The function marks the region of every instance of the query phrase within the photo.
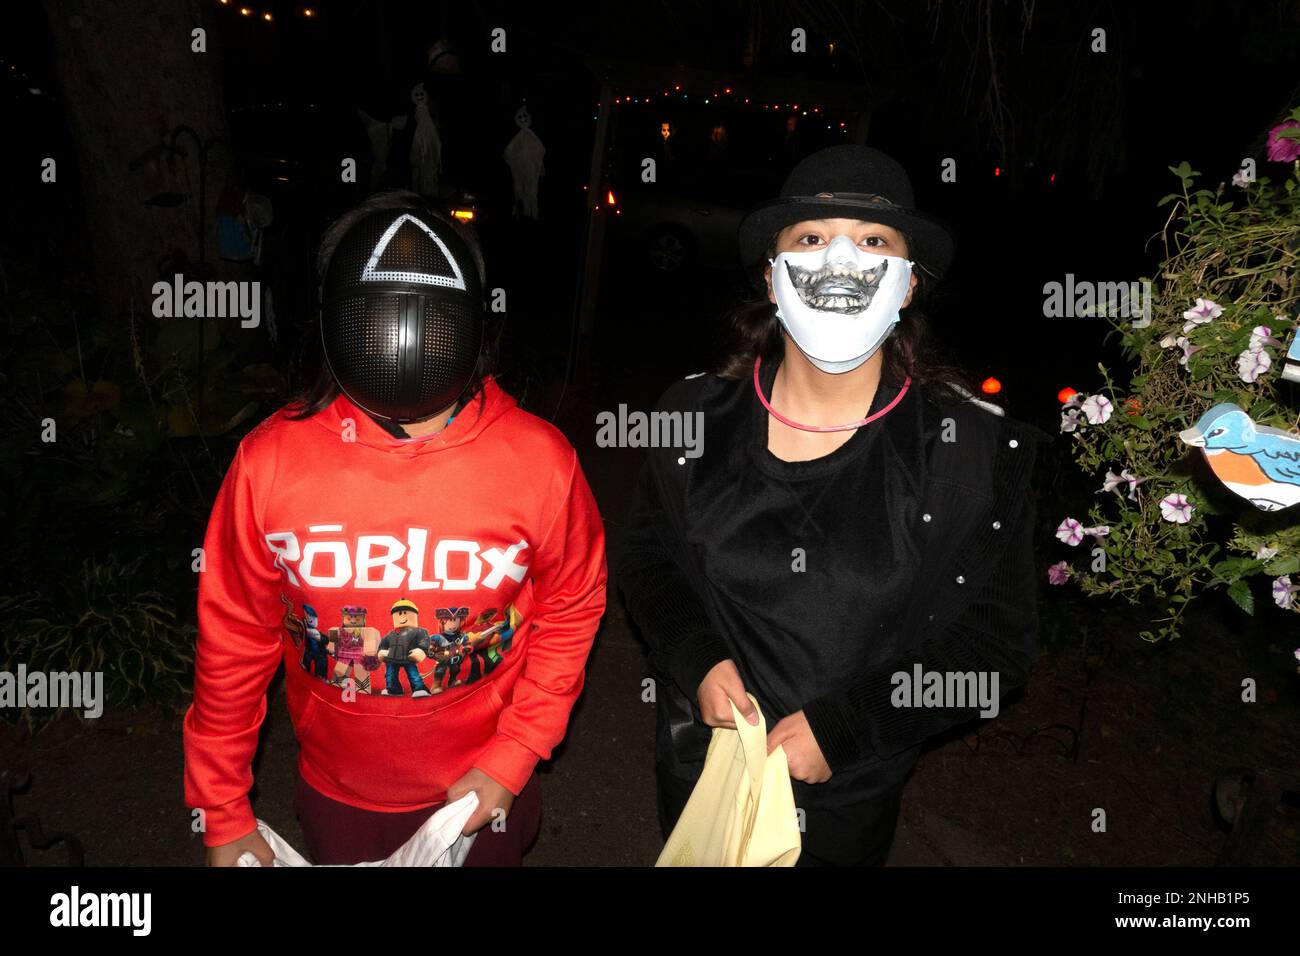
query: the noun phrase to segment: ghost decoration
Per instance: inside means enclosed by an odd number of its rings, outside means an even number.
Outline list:
[[[1263,512],[1277,511],[1300,503],[1300,436],[1278,428],[1256,424],[1244,410],[1232,403],[1221,403],[1207,410],[1193,427],[1180,432],[1179,436],[1188,445],[1201,448],[1212,472],[1232,492],[1248,500]]]
[[[406,115],[394,116],[389,122],[383,122],[370,116],[358,108],[356,114],[366,129],[371,149],[370,187],[372,191],[378,189],[387,170],[387,162],[391,148],[393,131],[405,129],[407,122]]]
[[[415,106],[415,130],[410,152],[411,180],[411,191],[430,197],[437,197],[442,163],[442,144],[435,124],[429,110],[429,96],[422,83],[412,88],[411,99]]]
[[[535,220],[539,218],[538,197],[539,178],[544,174],[543,160],[545,153],[545,148],[540,139],[531,129],[531,117],[526,107],[521,107],[514,116],[518,131],[503,150],[503,158],[511,170],[516,210],[524,216]]]

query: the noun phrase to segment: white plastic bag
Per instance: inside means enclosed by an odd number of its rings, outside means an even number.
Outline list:
[[[463,797],[443,807],[430,817],[410,839],[386,859],[354,865],[366,867],[462,867],[477,834],[463,836],[461,831],[478,806],[477,792],[471,791]],[[258,830],[275,854],[275,867],[301,867],[313,866],[263,821],[257,820]],[[258,867],[262,865],[251,851],[247,851],[238,858],[237,865],[243,867]]]

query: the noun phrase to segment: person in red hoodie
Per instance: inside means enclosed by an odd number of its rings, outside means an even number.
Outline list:
[[[312,387],[244,437],[215,500],[204,542],[194,700],[184,720],[186,802],[201,812],[209,865],[233,865],[246,849],[268,865],[274,856],[258,832],[248,796],[269,681],[283,661],[288,706],[300,746],[296,808],[315,863],[349,864],[388,857],[442,805],[476,790],[479,804],[463,832],[479,832],[466,865],[516,864],[538,830],[540,797],[534,769],[562,739],[607,598],[603,526],[574,450],[557,429],[522,410],[494,381],[485,333],[484,265],[474,236],[409,193],[385,193],[363,202],[330,226],[321,243],[321,367]]]

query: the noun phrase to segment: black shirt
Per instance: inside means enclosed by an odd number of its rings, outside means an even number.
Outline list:
[[[915,512],[915,489],[903,488],[888,467],[888,437],[881,434],[886,421],[898,408],[854,431],[848,441],[830,454],[810,461],[785,462],[767,450],[769,417],[755,395],[739,432],[724,439],[746,447],[747,456],[712,487],[712,505],[691,530],[691,539],[699,543],[705,578],[713,595],[719,627],[736,645],[738,668],[748,690],[759,700],[769,727],[829,690],[845,671],[882,661],[891,653],[906,598],[914,580],[919,554],[909,529]],[[868,414],[879,412],[899,391],[881,383]],[[778,365],[761,368],[763,391],[769,396]]]
[[[979,708],[897,708],[890,702],[897,671],[997,671],[1002,694],[1025,681],[1035,652],[1037,579],[1032,542],[1035,508],[1029,485],[1037,444],[1049,436],[1020,422],[914,385],[890,412],[865,426],[832,454],[807,462],[782,462],[767,451],[767,417],[748,377],[740,382],[702,375],[676,384],[660,400],[658,411],[703,414],[706,443],[702,456],[688,460],[676,449],[650,449],[629,518],[618,576],[629,614],[650,648],[650,666],[659,686],[657,758],[661,769],[682,777],[697,774],[711,733],[700,717],[696,700],[699,683],[716,663],[732,658],[771,726],[784,715],[802,710],[834,776],[816,788],[795,784],[798,805],[858,801],[900,787],[927,738],[975,715]],[[882,381],[871,411],[879,411],[898,391]],[[793,571],[794,548],[803,548],[806,570]],[[776,367],[765,369],[763,388],[769,394]]]

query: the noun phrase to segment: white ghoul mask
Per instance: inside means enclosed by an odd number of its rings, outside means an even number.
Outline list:
[[[899,257],[878,255],[864,251],[846,235],[838,235],[824,248],[801,252],[783,252],[771,261],[771,281],[777,305],[776,315],[795,342],[816,367],[830,373],[845,373],[863,365],[878,349],[900,319],[899,310],[909,291],[913,262]]]

